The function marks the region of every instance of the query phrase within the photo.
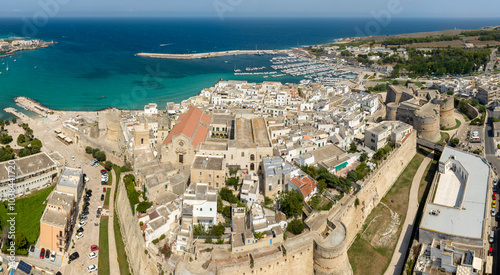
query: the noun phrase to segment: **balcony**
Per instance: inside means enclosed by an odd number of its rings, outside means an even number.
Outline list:
[[[68,237],[64,236],[57,235],[56,238],[60,240],[66,240],[67,238]]]

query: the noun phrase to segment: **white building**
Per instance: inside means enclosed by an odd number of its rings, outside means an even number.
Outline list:
[[[193,224],[201,224],[205,228],[211,228],[212,226],[217,224],[217,192],[213,189],[209,187],[207,183],[191,183],[191,184],[184,194],[183,201],[183,209],[182,213],[183,219],[186,215],[186,217],[192,217],[193,221]]]
[[[144,115],[147,116],[151,117],[152,116],[157,116],[158,114],[157,104],[155,103],[150,103],[144,107]]]
[[[250,206],[255,202],[257,201],[259,193],[258,187],[258,182],[254,182],[253,180],[249,179],[244,179],[242,185],[241,190],[240,199],[245,202]]]
[[[175,200],[163,205],[157,207],[155,211],[148,215],[138,220],[143,222],[148,227],[144,230],[146,246],[148,246],[154,239],[158,239],[163,235],[167,235],[179,221],[181,214],[181,204],[179,200]]]

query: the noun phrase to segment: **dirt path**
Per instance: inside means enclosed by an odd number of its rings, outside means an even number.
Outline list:
[[[407,250],[410,242],[416,216],[418,208],[418,191],[421,180],[424,174],[426,168],[432,159],[432,153],[423,160],[415,175],[413,179],[412,184],[410,191],[410,196],[409,200],[407,213],[397,245],[390,263],[384,275],[401,274],[405,263],[404,262]]]

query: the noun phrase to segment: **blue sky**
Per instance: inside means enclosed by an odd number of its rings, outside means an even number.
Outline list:
[[[392,4],[397,12],[392,12],[392,17],[481,17],[500,17],[500,1],[496,0],[402,0],[312,0],[307,1],[287,0],[0,0],[0,17],[31,17],[43,13],[51,15],[50,17],[72,17],[101,16],[140,17],[144,16],[167,17],[217,17],[221,15],[228,17],[363,17],[372,17],[372,13],[379,13],[389,9]]]

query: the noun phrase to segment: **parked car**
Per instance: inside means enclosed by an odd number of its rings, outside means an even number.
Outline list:
[[[101,201],[104,201],[105,197],[103,193],[101,196]]]
[[[79,239],[83,237],[85,235],[81,232],[77,234],[76,233],[76,238]]]
[[[102,169],[100,170],[101,174],[103,173],[107,173],[107,170],[106,169]]]
[[[35,250],[35,246],[31,245],[33,246],[30,246],[30,250],[29,251],[33,253]]]
[[[89,255],[89,259],[92,259],[97,257],[97,253],[95,252],[91,252]]]
[[[75,161],[75,157],[73,156],[72,155],[72,160]]]
[[[48,248],[45,252],[45,258],[49,258],[50,256],[50,251]]]
[[[96,251],[100,248],[96,245],[92,245],[91,247],[91,251]]]
[[[77,233],[83,232],[85,230],[83,229],[85,228],[81,227],[77,229]]]
[[[82,227],[87,224],[86,223],[85,221],[81,221],[78,225],[78,227]]]
[[[495,220],[498,222],[500,222],[500,212],[497,212],[495,216]]]
[[[493,256],[493,247],[490,247],[489,251],[488,252],[488,256]]]
[[[106,187],[103,187],[103,192],[106,192]]]
[[[39,254],[40,259],[43,259],[45,254],[45,250],[43,247],[40,252],[40,256]]]
[[[56,258],[56,253],[54,250],[51,254],[50,259],[53,263],[54,262]]]
[[[93,264],[95,265],[91,265],[88,267],[88,271],[89,273],[97,270],[97,265]]]
[[[72,253],[69,257],[69,260],[72,261],[73,261],[79,258],[79,253],[77,252]]]
[[[80,221],[83,221],[87,219],[87,216],[86,215],[82,215],[80,218]]]
[[[494,207],[493,209],[492,207],[491,212],[491,216],[494,217],[495,217],[496,212]]]

